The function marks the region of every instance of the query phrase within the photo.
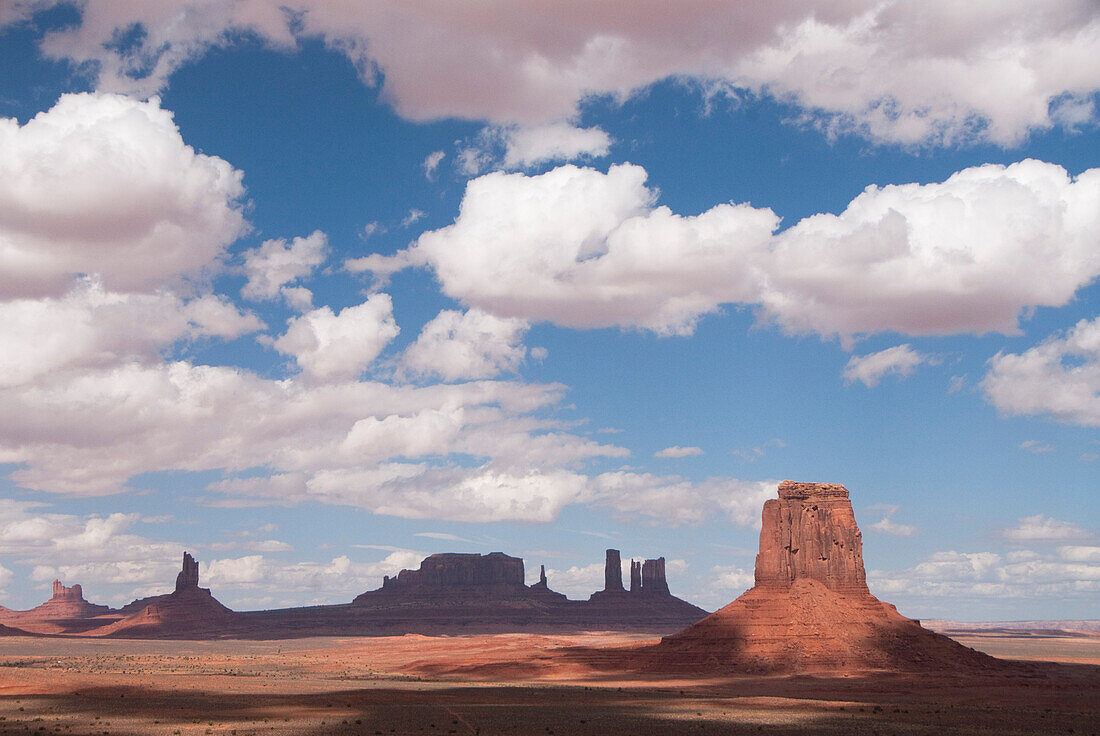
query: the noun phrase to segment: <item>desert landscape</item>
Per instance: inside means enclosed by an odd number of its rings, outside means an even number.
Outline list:
[[[1100,736],[1100,0],[0,0],[0,736],[371,736],[943,736]]]
[[[1091,622],[1030,622],[1030,627],[937,623],[952,639],[902,616],[867,591],[861,544],[847,489],[838,484],[784,482],[764,507],[755,586],[728,606],[667,636],[611,629],[629,619],[608,615],[604,628],[551,634],[525,632],[469,634],[470,620],[453,620],[453,632],[394,636],[307,636],[305,626],[330,627],[332,613],[303,610],[299,637],[260,636],[263,621],[284,621],[290,613],[235,614],[198,587],[198,564],[187,554],[173,594],[135,602],[99,626],[73,624],[113,614],[83,600],[79,587],[56,583],[52,600],[31,612],[4,612],[8,621],[55,630],[35,636],[11,627],[0,638],[0,733],[143,734],[353,734],[663,734],[667,733],[906,734],[1095,734],[1100,723],[1100,638]],[[483,614],[488,628],[508,625],[502,617],[485,614],[485,602],[530,593],[509,586],[506,570],[523,564],[514,558],[474,555],[431,560],[382,587],[412,589],[401,601],[409,630],[424,625],[417,605],[442,606],[452,614],[471,598],[483,602],[465,616]],[[617,550],[608,550],[605,589],[592,596],[626,601]],[[632,588],[662,587],[663,565],[632,577]],[[544,579],[534,586],[537,595],[549,595]]]

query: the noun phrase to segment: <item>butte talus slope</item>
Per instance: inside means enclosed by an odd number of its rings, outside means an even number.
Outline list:
[[[681,672],[807,672],[838,673],[874,670],[925,670],[984,669],[998,666],[998,661],[921,627],[919,623],[900,615],[893,606],[874,597],[867,588],[862,556],[862,542],[847,491],[841,484],[782,482],[779,487],[779,498],[766,501],[755,571],[755,586],[724,608],[639,654],[648,668]]]

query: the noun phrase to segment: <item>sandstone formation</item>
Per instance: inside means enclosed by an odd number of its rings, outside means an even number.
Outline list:
[[[40,607],[82,606],[88,617],[37,623],[33,633],[136,638],[210,639],[215,638],[269,639],[326,635],[470,634],[514,632],[570,632],[592,630],[621,630],[669,633],[701,618],[706,612],[670,594],[664,578],[664,558],[638,563],[638,583],[634,594],[623,590],[620,571],[617,590],[597,593],[588,601],[571,600],[550,588],[544,566],[540,568],[539,582],[526,586],[523,560],[498,552],[487,554],[436,554],[424,559],[418,569],[385,577],[381,588],[359,595],[349,604],[234,613],[216,600],[208,589],[200,588],[198,562],[185,551],[173,593],[138,599],[117,610],[84,602],[79,586],[68,588],[56,582],[54,599]],[[608,552],[609,570],[620,570],[618,550]],[[23,627],[21,622],[4,613],[0,618],[8,625]]]
[[[526,590],[523,560],[497,552],[485,555],[448,553],[432,555],[424,559],[418,570],[403,570],[395,577],[384,576],[382,589],[357,596],[355,602],[359,602],[361,598],[380,594],[422,597],[452,597],[468,595],[498,597],[510,597],[524,594]]]
[[[630,600],[632,596],[641,594],[648,596],[671,597],[666,578],[664,557],[641,561],[631,560],[630,585],[629,591],[623,589],[620,550],[609,548],[606,552],[605,569],[605,585],[603,590],[595,593],[590,597],[590,601],[609,600]]]
[[[198,587],[199,574],[198,569],[198,564],[194,558],[188,553],[184,552],[181,571],[177,575],[175,589],[176,593],[186,590]]]
[[[184,552],[181,572],[177,576],[175,589],[172,593],[140,599],[128,604],[118,611],[122,617],[92,632],[96,635],[120,637],[176,638],[215,638],[228,635],[238,628],[235,613],[216,600],[208,589],[198,587],[198,563],[189,553]]]
[[[604,592],[623,592],[621,561],[619,550],[611,549],[606,550],[605,567],[605,581]]]
[[[683,672],[820,672],[837,673],[872,670],[915,670],[992,667],[996,660],[922,628],[919,623],[901,616],[894,607],[875,598],[867,589],[862,557],[861,535],[856,525],[847,489],[840,485],[784,481],[779,487],[779,498],[765,502],[754,587],[727,606],[638,655],[649,669]]]
[[[108,606],[89,603],[83,597],[82,589],[79,583],[68,588],[55,578],[52,585],[52,597],[45,602],[27,611],[0,610],[0,619],[22,629],[26,629],[35,633],[52,634],[67,632],[77,632],[100,625],[93,619],[110,611]]]
[[[549,588],[544,566],[540,568],[540,582],[526,587],[522,559],[498,553],[484,554],[436,554],[425,559],[418,570],[404,570],[394,577],[385,577],[381,589],[364,593],[354,599],[351,614],[364,629],[397,633],[462,633],[529,630],[558,631],[593,629],[672,631],[701,618],[706,612],[670,594],[664,576],[664,558],[649,561],[650,595],[629,594],[622,586],[621,560],[619,550],[607,550],[605,561],[605,590],[596,593],[587,601],[572,601]],[[644,566],[639,563],[639,581]],[[639,582],[638,593],[645,588]]]

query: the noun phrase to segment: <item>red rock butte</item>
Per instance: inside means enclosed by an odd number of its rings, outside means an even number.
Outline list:
[[[642,668],[685,673],[704,672],[726,673],[797,672],[840,673],[876,670],[902,670],[987,669],[998,665],[998,661],[921,627],[919,622],[901,616],[893,606],[876,598],[868,591],[862,556],[862,542],[846,487],[836,484],[785,481],[779,485],[778,498],[765,502],[755,572],[755,586],[724,608],[638,654]]]

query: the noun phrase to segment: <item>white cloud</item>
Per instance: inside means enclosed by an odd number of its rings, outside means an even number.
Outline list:
[[[282,287],[307,276],[325,260],[328,251],[327,238],[323,232],[316,231],[306,237],[298,237],[289,242],[284,239],[265,240],[259,247],[247,250],[243,252],[244,263],[243,270],[248,280],[240,291],[243,297],[253,300],[273,299],[280,295]]]
[[[384,83],[384,95],[403,116],[418,120],[454,117],[536,125],[571,118],[586,97],[605,94],[621,100],[664,78],[694,79],[710,88],[769,95],[807,110],[807,117],[830,132],[854,131],[876,140],[949,143],[976,139],[1008,144],[1056,122],[1071,125],[1093,113],[1087,105],[1100,80],[1094,64],[1100,31],[1100,15],[1090,0],[1061,0],[1035,5],[988,0],[961,5],[945,0],[917,3],[859,0],[842,4],[779,2],[764,4],[704,2],[687,7],[656,4],[644,9],[571,2],[566,25],[559,22],[561,9],[499,0],[475,5],[432,2],[416,6],[295,0],[279,4],[211,0],[197,13],[183,0],[121,4],[107,0],[88,0],[81,5],[83,23],[47,34],[41,46],[46,56],[70,59],[97,71],[99,88],[147,95],[163,87],[174,70],[213,47],[225,46],[243,35],[279,49],[293,49],[298,37],[322,37],[328,46],[349,55],[368,84]],[[136,44],[121,47],[112,40],[137,23],[146,33]],[[29,14],[29,0],[19,0],[0,17],[6,23]]]
[[[917,532],[916,527],[895,522],[890,516],[887,516],[879,521],[870,525],[870,528],[881,533],[893,536],[906,537],[911,536]]]
[[[440,532],[420,532],[412,534],[414,536],[433,539],[443,541],[448,541],[473,544],[473,541],[453,534]]]
[[[1010,541],[1019,542],[1071,540],[1084,538],[1089,536],[1088,532],[1072,523],[1049,518],[1042,514],[1021,518],[1017,526],[1003,531],[1003,536]]]
[[[887,375],[910,376],[918,366],[927,361],[927,357],[914,350],[907,343],[862,356],[852,356],[846,365],[843,376],[846,382],[861,381],[866,387],[874,387]]]
[[[449,454],[464,423],[464,412],[460,407],[452,410],[429,409],[409,416],[392,415],[382,418],[368,417],[358,420],[352,427],[341,445],[342,451],[362,457],[384,459],[395,457],[415,458],[431,454]]]
[[[1048,415],[1061,422],[1090,426],[1100,426],[1100,316],[1092,320],[1081,320],[1064,336],[1051,336],[1036,346],[1020,354],[1000,353],[990,359],[988,372],[980,384],[987,400],[1004,415]]]
[[[151,292],[176,284],[181,277],[198,277],[215,266],[227,246],[246,230],[239,199],[242,195],[241,173],[220,158],[199,154],[184,143],[169,111],[163,110],[156,98],[146,102],[108,94],[69,94],[22,126],[13,118],[0,120],[0,300],[34,297],[59,297],[68,292],[78,274],[91,276],[111,292]]]
[[[350,379],[360,374],[400,332],[392,315],[392,301],[388,294],[373,294],[362,304],[345,308],[336,314],[327,305],[289,320],[287,331],[272,344],[281,353],[294,356],[299,366],[309,377],[324,381]]]
[[[401,221],[401,227],[408,227],[424,218],[426,214],[424,211],[413,207]]]
[[[611,166],[607,173],[566,165],[536,176],[495,172],[469,182],[455,224],[422,234],[413,246],[392,256],[374,255],[346,262],[348,269],[386,275],[411,266],[431,267],[447,295],[497,316],[583,328],[615,326],[649,329],[661,334],[688,334],[701,316],[730,303],[758,305],[762,319],[773,320],[788,331],[847,337],[890,330],[913,335],[998,332],[1017,333],[1019,314],[1031,306],[1061,306],[1100,274],[1100,262],[1091,256],[1100,225],[1100,168],[1072,178],[1059,166],[1029,160],[1008,166],[988,165],[962,170],[941,183],[869,187],[839,215],[817,214],[774,236],[779,220],[771,210],[723,203],[696,216],[681,216],[654,204],[655,193],[645,186],[646,171],[631,164]]]
[[[502,164],[506,169],[522,169],[549,162],[563,162],[586,158],[597,158],[607,155],[612,141],[609,135],[599,127],[579,128],[563,122],[537,126],[514,126],[502,132],[506,148]]]
[[[592,593],[603,589],[604,579],[604,563],[595,563],[590,565],[580,566],[572,566],[563,570],[552,568],[546,570],[548,586],[553,590],[564,594],[571,599],[580,600],[586,600]]]
[[[1035,454],[1041,454],[1050,452],[1054,450],[1054,447],[1050,445],[1037,440],[1025,440],[1019,444],[1019,448],[1025,451]]]
[[[6,585],[11,582],[14,576],[12,571],[0,564],[0,592],[3,592]]]
[[[757,446],[746,449],[734,449],[731,454],[744,460],[751,462],[764,456],[770,447],[782,448],[786,447],[786,443],[782,440],[777,438],[773,438]]]
[[[820,214],[805,219],[780,235],[767,266],[768,282],[761,295],[765,312],[790,331],[850,335],[888,330],[915,335],[998,332],[1016,334],[1019,314],[1029,306],[1061,306],[1100,274],[1100,264],[1091,255],[1100,225],[1100,169],[1088,170],[1073,180],[1062,167],[1027,159],[1009,166],[987,165],[961,170],[941,183],[869,187],[838,215]]]
[[[77,282],[71,291],[60,298],[17,299],[0,303],[0,387],[26,385],[40,377],[56,371],[117,365],[132,360],[154,360],[161,348],[183,339],[210,336],[232,338],[263,328],[255,315],[243,313],[222,298],[210,295],[187,301],[165,290],[150,294],[122,294],[106,292],[99,283],[85,279]]]
[[[444,310],[424,326],[415,343],[407,347],[400,360],[400,367],[404,373],[417,377],[436,376],[445,381],[490,378],[504,372],[516,372],[527,354],[522,342],[528,326],[524,320],[495,317],[475,308],[464,312]]]
[[[414,264],[431,265],[446,294],[498,316],[584,327],[620,325],[644,327],[664,333],[689,333],[698,315],[716,309],[720,301],[746,301],[753,295],[751,280],[733,265],[766,243],[779,220],[770,212],[743,206],[722,205],[696,217],[679,217],[663,207],[652,209],[654,193],[644,186],[645,170],[629,164],[612,166],[607,174],[567,165],[538,176],[493,173],[469,182],[455,224],[420,236],[415,247],[391,257],[371,256],[347,263],[351,270],[368,270],[383,274]]]
[[[611,508],[627,517],[641,517],[646,520],[667,525],[696,524],[715,518],[715,514],[725,514],[733,525],[759,527],[761,522],[760,514],[764,501],[775,497],[777,485],[775,481],[754,482],[728,478],[711,478],[699,483],[693,483],[678,476],[657,476],[652,474],[623,471],[602,473],[592,479],[592,502]]]
[[[680,458],[692,456],[700,456],[705,453],[701,448],[692,446],[687,447],[675,446],[671,446],[654,453],[654,457],[663,458]]]
[[[1100,563],[1100,546],[1066,546],[1059,549],[1059,554],[1063,559],[1073,562],[1091,562]]]
[[[753,571],[749,571],[737,566],[714,566],[708,579],[710,587],[726,591],[731,591],[734,597],[755,584],[755,576]],[[729,596],[724,597],[729,600]]]
[[[313,307],[313,294],[309,289],[300,286],[294,287],[289,287],[285,286],[280,289],[280,293],[283,297],[290,308],[300,313],[312,311]]]
[[[437,169],[447,154],[443,151],[434,151],[425,158],[422,164],[425,173],[425,177],[430,181],[435,181]]]
[[[938,597],[958,599],[1035,599],[1054,598],[1065,601],[1075,598],[1093,599],[1100,590],[1100,565],[1088,554],[1040,554],[1030,550],[1024,550],[1007,555],[987,552],[962,553],[955,551],[938,552],[909,570],[891,572],[872,570],[868,572],[868,581],[873,593],[916,596],[925,601]],[[1062,551],[1089,548],[1062,548]]]
[[[205,587],[210,587],[218,599],[232,606],[237,601],[266,600],[272,604],[285,605],[294,602],[300,605],[304,595],[306,604],[346,602],[359,593],[382,586],[382,575],[394,575],[402,569],[417,567],[424,554],[410,550],[395,549],[381,560],[370,562],[357,562],[342,554],[328,562],[303,561],[299,562],[276,561],[259,554],[236,558],[222,558],[200,563],[200,582]]]

